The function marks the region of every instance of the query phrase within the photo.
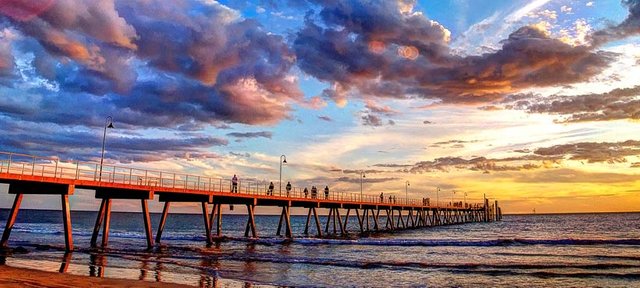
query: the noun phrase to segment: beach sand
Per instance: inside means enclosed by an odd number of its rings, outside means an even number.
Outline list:
[[[46,272],[30,269],[9,267],[5,265],[0,265],[0,287],[192,287],[188,286],[168,283],[152,282],[136,280],[131,280],[80,276],[63,273]]]

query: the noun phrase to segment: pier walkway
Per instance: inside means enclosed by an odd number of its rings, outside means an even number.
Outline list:
[[[497,201],[491,203],[485,198],[483,203],[448,205],[441,203],[432,203],[424,199],[382,199],[377,196],[331,191],[327,197],[320,188],[315,198],[310,193],[306,194],[299,187],[295,187],[288,193],[284,190],[267,194],[267,184],[262,181],[239,181],[235,190],[230,180],[204,176],[134,168],[79,161],[64,162],[59,159],[12,153],[0,152],[0,183],[9,184],[9,194],[14,194],[15,198],[0,242],[0,246],[6,246],[24,195],[61,195],[61,200],[66,250],[73,251],[73,244],[69,200],[76,188],[94,190],[96,198],[102,200],[92,235],[91,245],[95,247],[102,229],[101,247],[107,247],[113,199],[139,200],[141,204],[148,248],[160,243],[171,202],[191,202],[201,205],[204,231],[208,245],[214,240],[213,229],[218,237],[222,236],[222,205],[245,205],[248,214],[244,237],[259,237],[254,214],[255,206],[272,206],[281,208],[277,234],[289,238],[293,237],[290,219],[290,208],[300,207],[308,210],[304,234],[308,234],[313,220],[317,237],[329,235],[346,235],[354,232],[346,230],[352,211],[356,216],[360,233],[409,229],[474,222],[488,222],[501,220],[502,214]],[[154,239],[147,201],[155,198],[164,203],[161,219]],[[317,210],[321,209],[328,209],[324,231]],[[213,209],[208,209],[212,203]]]

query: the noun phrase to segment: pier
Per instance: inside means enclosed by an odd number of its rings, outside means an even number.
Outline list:
[[[267,184],[259,181],[239,181],[234,190],[231,180],[163,171],[149,170],[79,161],[64,162],[59,159],[12,153],[0,152],[0,183],[9,184],[9,194],[16,195],[0,242],[0,246],[6,246],[19,211],[23,196],[60,195],[63,219],[65,246],[68,251],[73,251],[72,224],[70,214],[69,197],[73,196],[75,189],[95,190],[95,198],[102,200],[91,238],[91,247],[97,247],[100,234],[100,247],[107,248],[113,201],[140,201],[147,247],[151,248],[160,243],[172,202],[189,202],[202,207],[203,229],[207,244],[213,243],[215,237],[222,237],[222,205],[246,206],[247,218],[244,236],[254,238],[259,236],[255,221],[255,206],[279,207],[281,211],[276,235],[290,238],[294,236],[290,220],[291,207],[305,208],[307,212],[306,224],[303,233],[309,235],[309,228],[315,226],[316,237],[343,236],[353,233],[372,233],[384,231],[395,231],[474,222],[489,222],[502,220],[502,213],[497,201],[491,204],[487,198],[481,203],[432,203],[424,199],[396,198],[391,199],[353,193],[331,191],[327,197],[321,189],[317,194],[305,193],[298,187],[293,187],[291,191],[267,193]],[[160,222],[154,237],[147,201],[155,199],[164,204]],[[355,213],[359,231],[348,231],[347,224]],[[320,223],[319,209],[329,210],[325,223]]]

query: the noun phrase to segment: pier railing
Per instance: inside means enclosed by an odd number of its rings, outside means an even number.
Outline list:
[[[211,193],[216,192],[233,193],[232,180],[213,177],[148,169],[142,169],[106,164],[101,165],[96,162],[74,161],[63,161],[54,157],[42,157],[31,155],[7,152],[0,152],[0,173],[4,173],[53,178],[123,184],[135,186],[170,188],[177,191],[188,190]],[[325,195],[323,187],[319,185],[314,198],[309,188],[308,193],[304,193],[304,188],[294,186],[288,193],[284,187],[281,192],[277,186],[270,194],[268,181],[240,180],[237,186],[237,193],[253,195],[269,195],[275,197],[324,200],[363,203],[389,203],[405,205],[436,207],[444,207],[460,205],[460,202],[443,202],[437,203],[431,199],[427,202],[420,199],[393,197],[389,199],[390,195],[385,193],[381,200],[380,196],[364,195],[358,193],[330,190],[329,195]],[[479,207],[480,204],[469,204],[465,203],[463,207]]]

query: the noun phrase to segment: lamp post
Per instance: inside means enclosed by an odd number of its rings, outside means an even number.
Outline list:
[[[454,195],[456,194],[456,190],[452,190],[452,201],[451,202],[453,206],[454,203]]]
[[[464,203],[465,209],[467,205],[466,204],[466,200],[467,192],[464,192]]]
[[[284,154],[280,156],[280,169],[279,186],[279,196],[282,196],[281,190],[282,188],[282,164],[287,164],[286,157]]]
[[[361,185],[360,189],[361,187],[360,191],[361,189],[360,198],[360,202],[364,201],[363,200],[363,180],[366,176],[363,170],[361,170],[360,173],[360,183]]]
[[[406,184],[405,187],[405,204],[409,205],[408,204],[408,186],[410,186],[410,184],[408,180],[404,183]]]
[[[113,124],[113,120],[112,116],[107,116],[109,117],[106,117],[105,125],[103,135],[102,147],[99,174],[99,181],[101,181],[102,172],[104,157],[105,152],[106,134],[107,128],[112,129],[114,128]]]
[[[439,193],[440,189],[441,188],[437,187],[436,192],[436,197],[437,195],[436,202],[436,206],[440,205],[439,204]]]

